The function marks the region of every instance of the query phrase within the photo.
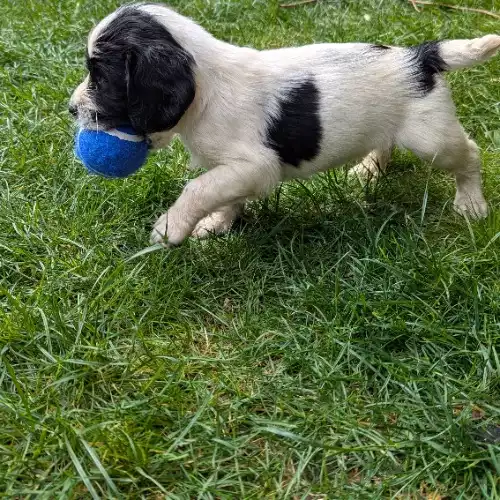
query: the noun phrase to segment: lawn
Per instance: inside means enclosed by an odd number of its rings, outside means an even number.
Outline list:
[[[461,121],[481,147],[491,217],[472,224],[453,213],[454,180],[404,152],[398,152],[388,173],[374,185],[362,187],[348,178],[344,169],[317,176],[309,182],[290,182],[264,200],[250,204],[242,222],[228,235],[130,258],[147,246],[151,222],[175,200],[189,176],[188,155],[180,143],[151,157],[145,168],[128,180],[107,180],[89,176],[72,155],[73,122],[66,110],[69,94],[84,75],[85,36],[93,24],[121,3],[113,0],[0,0],[0,497],[11,498],[427,498],[500,499],[500,59],[449,76]],[[435,38],[469,38],[500,31],[500,21],[484,14],[425,7],[419,13],[404,0],[325,0],[285,10],[274,0],[176,0],[169,3],[201,23],[216,36],[238,44],[266,48],[308,43],[359,41],[408,45]],[[494,9],[496,0],[454,0],[454,4]]]

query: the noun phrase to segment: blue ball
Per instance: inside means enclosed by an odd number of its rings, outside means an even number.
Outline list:
[[[87,129],[80,129],[77,133],[75,140],[75,154],[83,163],[89,172],[108,177],[126,177],[137,171],[145,162],[148,152],[148,146],[144,137],[140,136],[130,127],[119,127],[115,129],[98,131]]]

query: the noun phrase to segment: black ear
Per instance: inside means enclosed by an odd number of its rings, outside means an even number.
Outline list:
[[[171,129],[175,126],[192,102],[195,95],[195,81],[193,71],[194,61],[190,54],[181,47],[174,41],[166,37],[160,40],[153,41],[151,45],[136,46],[127,54],[126,67],[128,115],[132,126],[139,132],[144,134]]]

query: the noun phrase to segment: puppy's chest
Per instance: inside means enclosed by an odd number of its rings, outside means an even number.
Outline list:
[[[251,161],[262,154],[262,150],[264,146],[262,139],[255,129],[245,132],[235,128],[216,126],[207,126],[206,122],[200,127],[190,133],[185,135],[181,135],[182,140],[191,154],[191,165],[195,168],[211,169],[224,164],[231,164],[241,161]]]
[[[222,149],[217,148],[217,145],[206,140],[200,141],[193,140],[193,138],[186,138],[182,137],[183,141],[190,153],[191,158],[190,161],[189,168],[194,170],[195,169],[201,168],[209,170],[221,164],[223,161],[224,154]]]

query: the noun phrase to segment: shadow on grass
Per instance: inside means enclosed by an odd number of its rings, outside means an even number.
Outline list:
[[[334,241],[340,237],[348,240],[352,246],[361,248],[366,245],[367,239],[373,239],[382,227],[414,230],[414,223],[421,227],[428,223],[436,223],[442,219],[453,226],[460,221],[452,209],[452,199],[454,188],[451,178],[444,173],[421,166],[417,169],[409,163],[392,164],[388,173],[375,182],[363,186],[355,179],[350,179],[342,172],[323,174],[305,183],[293,181],[283,186],[269,198],[250,205],[244,217],[235,224],[233,231],[251,238],[256,249],[260,246],[266,247],[273,241],[284,246],[297,239],[308,245],[318,243],[322,246],[327,240]]]

